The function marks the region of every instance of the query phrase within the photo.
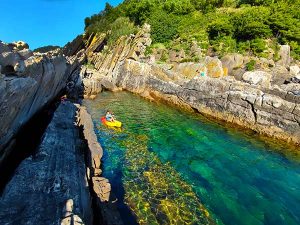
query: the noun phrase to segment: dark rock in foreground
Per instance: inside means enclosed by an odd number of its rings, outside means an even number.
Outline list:
[[[91,204],[84,160],[83,145],[79,134],[79,130],[74,123],[77,110],[77,107],[71,103],[65,102],[60,105],[55,113],[52,121],[48,127],[44,136],[41,144],[37,151],[36,155],[23,161],[16,171],[15,175],[6,187],[0,199],[0,224],[92,224]]]

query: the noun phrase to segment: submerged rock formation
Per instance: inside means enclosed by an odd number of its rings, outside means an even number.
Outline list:
[[[300,116],[299,111],[300,103],[299,84],[287,85],[282,82],[287,78],[279,79],[271,73],[263,71],[244,72],[239,81],[232,76],[225,76],[235,68],[242,66],[243,60],[241,55],[228,56],[222,59],[223,63],[217,58],[205,57],[202,63],[194,64],[190,63],[165,65],[157,64],[144,56],[145,49],[151,42],[149,34],[149,26],[145,25],[135,36],[121,37],[114,47],[107,51],[88,52],[89,61],[94,64],[95,69],[87,69],[83,67],[81,76],[90,82],[84,82],[85,93],[95,93],[100,92],[102,88],[112,90],[127,90],[141,95],[150,99],[161,99],[183,107],[195,109],[199,112],[212,117],[249,128],[263,134],[295,143],[300,144]],[[286,67],[289,60],[287,54],[282,50],[282,58]],[[101,41],[97,42],[97,45],[105,45],[103,37]],[[95,45],[87,49],[98,49]],[[294,74],[295,69],[291,68]],[[143,47],[135,48],[142,45]]]

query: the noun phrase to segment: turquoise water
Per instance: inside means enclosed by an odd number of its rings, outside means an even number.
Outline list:
[[[97,136],[105,151],[103,162],[104,176],[110,179],[114,190],[119,200],[119,208],[126,224],[132,224],[136,222],[142,224],[207,224],[211,223],[224,224],[249,224],[253,225],[266,224],[300,224],[300,163],[297,154],[284,154],[288,149],[263,142],[254,135],[230,128],[225,127],[194,114],[180,111],[169,106],[157,103],[152,103],[139,97],[126,92],[113,93],[105,92],[99,95],[97,99],[84,101],[95,122]],[[121,130],[109,129],[101,124],[99,118],[104,114],[106,109],[112,110],[125,127]]]

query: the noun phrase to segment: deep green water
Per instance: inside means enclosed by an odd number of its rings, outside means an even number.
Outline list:
[[[194,114],[180,111],[164,104],[152,103],[139,97],[126,92],[115,93],[105,92],[99,95],[97,99],[83,101],[93,118],[99,140],[105,151],[103,162],[104,176],[110,180],[119,201],[119,207],[126,224],[134,224],[134,217],[130,216],[130,211],[140,224],[181,224],[188,223],[192,224],[211,223],[211,219],[218,224],[234,225],[245,224],[257,225],[262,224],[272,224],[276,225],[285,224],[293,225],[300,224],[300,164],[298,154],[283,154],[289,150],[284,147],[265,143],[253,134],[247,134],[243,131],[225,127]],[[124,126],[122,131],[109,129],[101,124],[99,118],[104,114],[106,109],[111,109]],[[209,215],[204,208],[209,210]]]

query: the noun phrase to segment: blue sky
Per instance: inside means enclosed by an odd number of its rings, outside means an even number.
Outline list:
[[[19,40],[23,40],[29,44],[31,49],[47,45],[57,45],[62,46],[73,39],[79,34],[83,33],[84,29],[84,18],[91,15],[100,12],[105,6],[106,1],[115,6],[122,2],[122,0],[42,0],[1,0],[0,27],[0,40],[4,42],[10,42]]]

